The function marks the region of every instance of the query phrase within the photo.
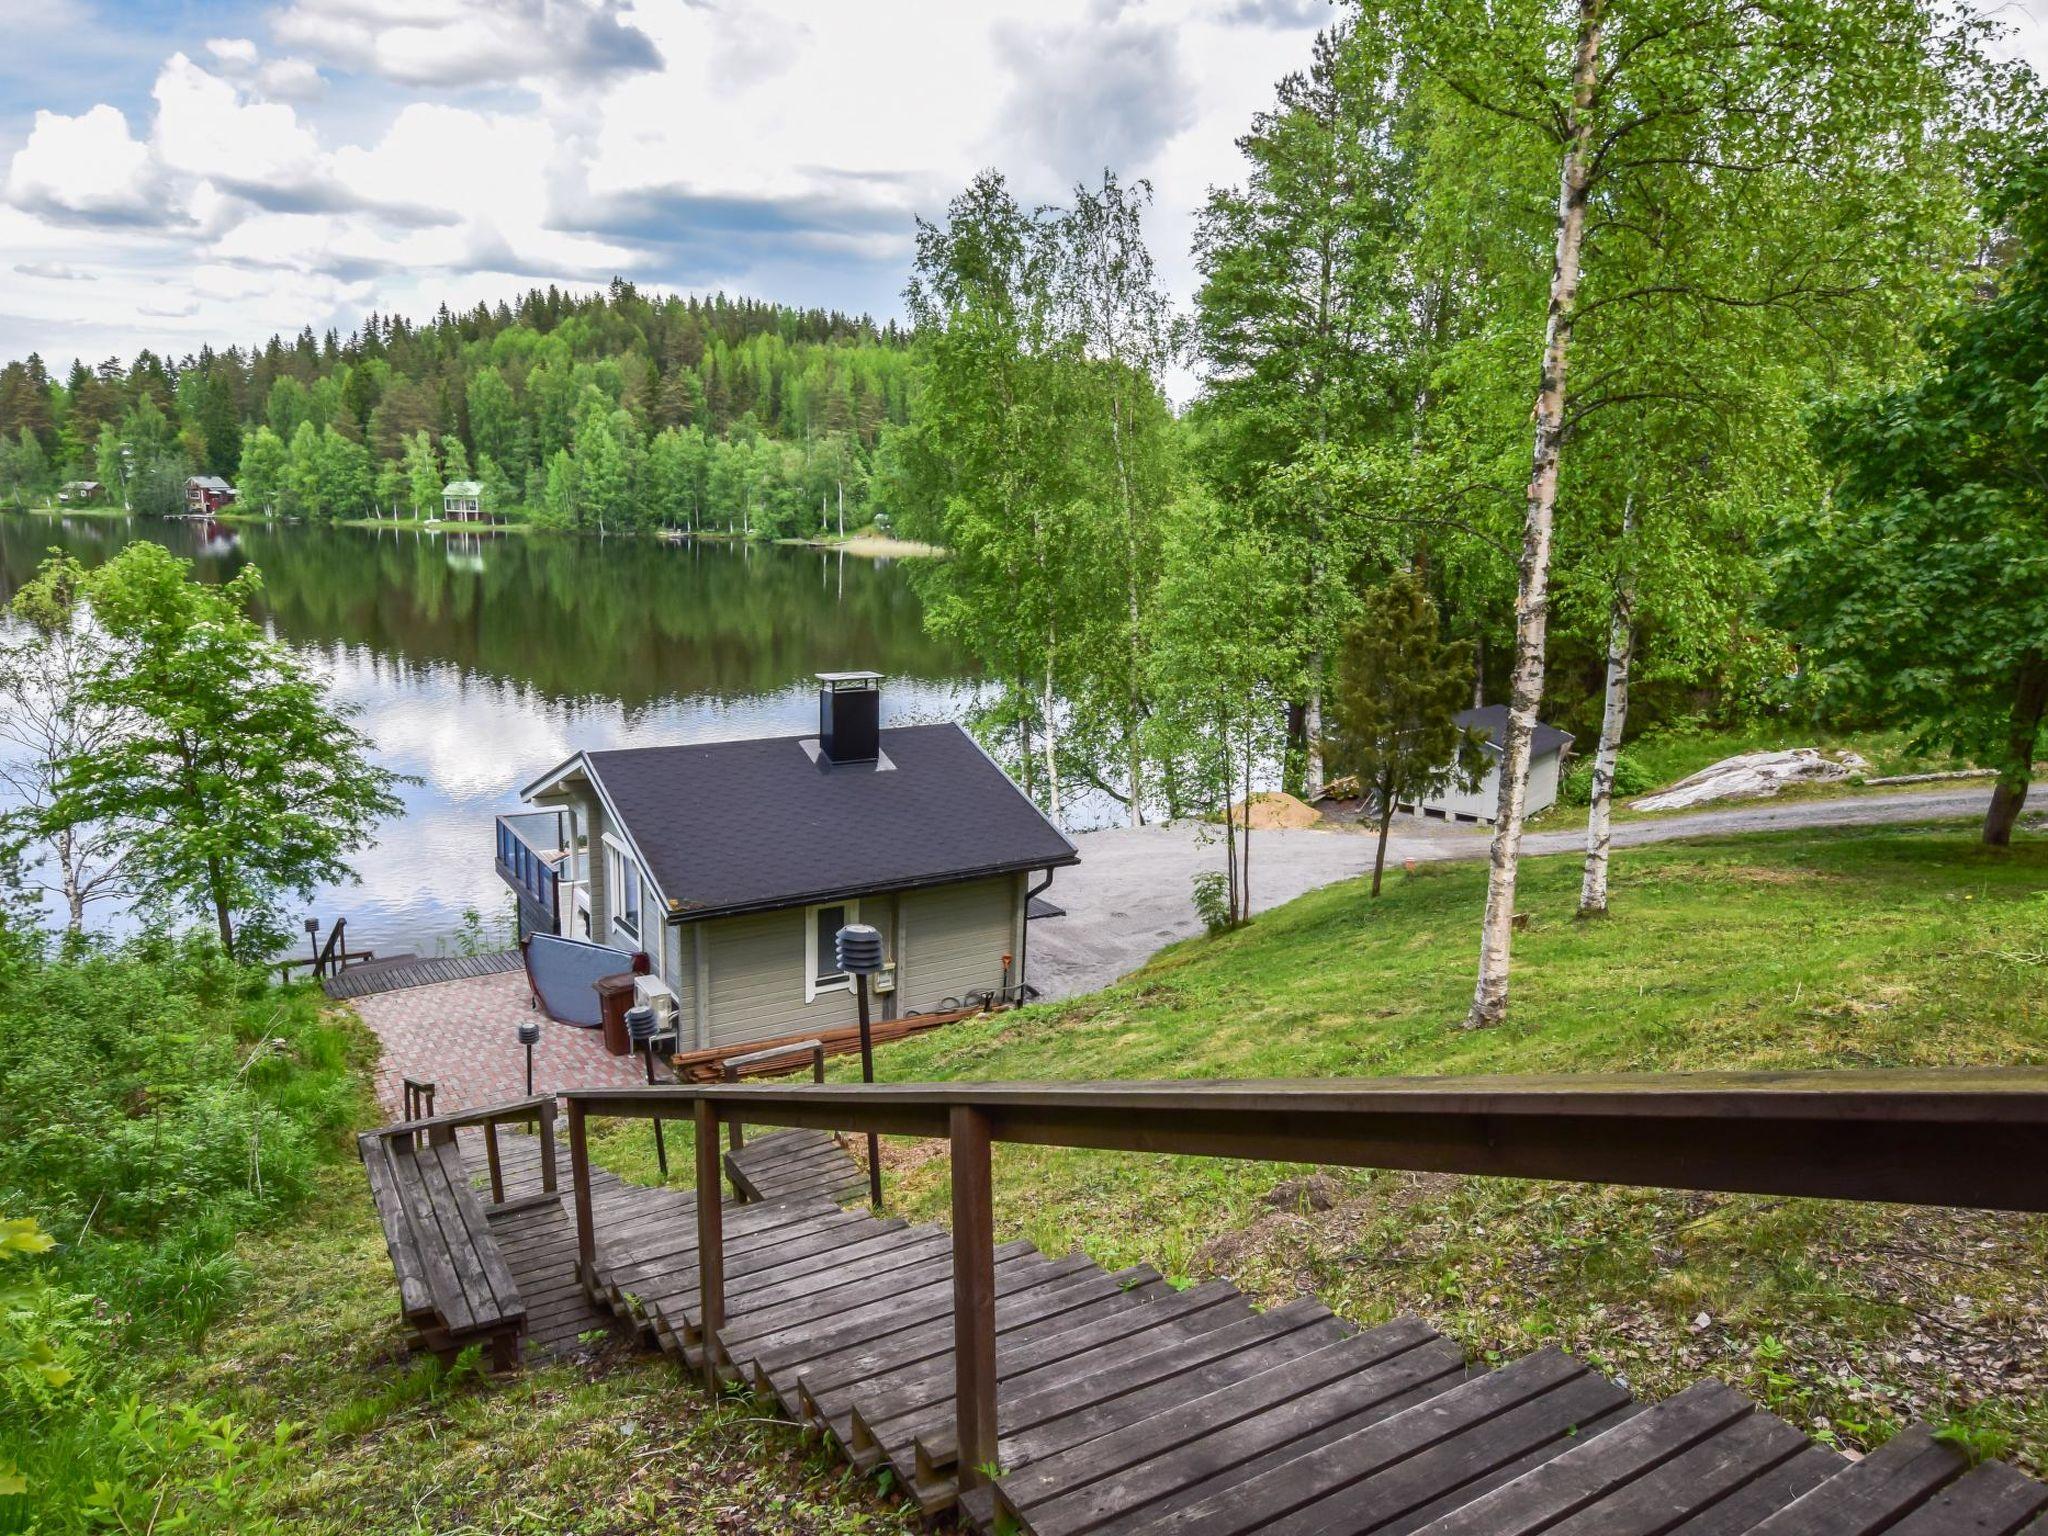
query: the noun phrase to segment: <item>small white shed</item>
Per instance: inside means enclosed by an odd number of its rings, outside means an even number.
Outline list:
[[[1509,713],[1507,706],[1497,704],[1464,710],[1454,718],[1459,726],[1482,733],[1488,767],[1475,788],[1468,791],[1454,785],[1424,800],[1420,805],[1402,804],[1400,810],[1434,818],[1489,825],[1495,821],[1500,791],[1500,765],[1504,751]],[[1562,763],[1575,739],[1568,733],[1538,721],[1533,732],[1529,778],[1524,815],[1532,815],[1552,805],[1557,797]]]

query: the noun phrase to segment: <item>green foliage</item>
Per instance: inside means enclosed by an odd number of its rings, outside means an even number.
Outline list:
[[[1612,793],[1617,800],[1649,793],[1665,781],[1629,751],[1622,751],[1616,758]],[[1581,807],[1590,804],[1593,763],[1590,758],[1582,758],[1566,770],[1559,787],[1559,802],[1570,806]]]
[[[694,521],[747,523],[765,537],[815,531],[821,492],[847,497],[851,527],[866,523],[869,468],[886,432],[906,422],[910,389],[907,338],[864,317],[727,299],[650,299],[622,280],[590,295],[536,290],[508,303],[455,315],[444,308],[425,326],[375,314],[352,336],[308,332],[252,350],[203,348],[173,366],[145,349],[126,367],[118,359],[53,380],[35,356],[0,367],[0,502],[45,478],[81,473],[90,455],[109,488],[157,456],[171,459],[180,480],[194,468],[235,479],[248,507],[284,511],[279,500],[311,497],[291,514],[356,518],[409,501],[418,516],[438,515],[440,485],[456,478],[484,479],[487,459],[502,476],[488,497],[499,516],[535,500],[553,456],[569,449],[589,394],[631,419],[631,433],[612,428],[629,500],[610,485],[601,520],[607,529],[687,526],[646,504],[642,449],[660,433],[679,430],[736,450],[732,500],[714,510],[691,506]],[[290,450],[308,428],[327,460],[286,486],[270,442],[258,450],[252,476],[247,456],[260,433]],[[13,474],[22,431],[29,432],[43,470]],[[436,463],[432,502],[417,445],[423,433]],[[564,525],[597,527],[597,514],[569,506]],[[152,516],[179,510],[171,500],[150,498]],[[363,452],[331,450],[337,440]]]
[[[265,990],[260,978],[230,966],[210,944],[149,937],[112,951],[78,950],[63,958],[30,955],[0,969],[0,1210],[32,1213],[0,1222],[0,1530],[175,1529],[185,1524],[268,1530],[254,1503],[287,1459],[292,1425],[258,1438],[217,1408],[155,1400],[135,1363],[154,1344],[201,1335],[238,1295],[244,1271],[235,1245],[304,1201],[319,1165],[334,1162],[360,1109],[360,1083],[342,1026],[326,1017],[314,989]]]
[[[436,1354],[423,1355],[405,1373],[372,1392],[341,1405],[327,1415],[320,1428],[328,1436],[355,1436],[376,1428],[397,1413],[416,1405],[438,1403],[452,1392],[485,1376],[482,1344],[472,1344],[459,1351],[454,1362],[445,1366]]]
[[[284,898],[351,875],[346,857],[367,841],[377,821],[396,812],[395,776],[370,761],[367,741],[292,654],[269,638],[249,610],[262,580],[252,565],[221,587],[194,582],[188,565],[154,543],[137,542],[85,578],[93,615],[115,644],[86,691],[91,702],[131,724],[118,737],[68,761],[52,819],[58,824],[119,827],[129,875],[146,899],[210,916],[226,953],[253,957],[276,947]]]
[[[1146,724],[1154,705],[1147,656],[1166,525],[1181,491],[1176,428],[1159,383],[1179,338],[1138,227],[1149,187],[1126,189],[1109,175],[1098,188],[1077,187],[1071,208],[1024,209],[1000,175],[986,171],[950,203],[945,225],[921,224],[909,301],[918,325],[918,398],[911,426],[884,444],[882,495],[897,526],[946,546],[952,557],[918,571],[929,627],[959,643],[982,663],[994,687],[979,720],[989,745],[1055,813],[1075,780],[1124,804],[1135,822],[1156,794],[1148,782]]]
[[[1233,925],[1229,876],[1223,870],[1199,871],[1192,879],[1192,899],[1197,915],[1210,934],[1220,933]]]
[[[1788,521],[1779,534],[1778,582],[1771,612],[1809,649],[1822,695],[1920,727],[1926,739],[1995,760],[2003,771],[1985,840],[2003,841],[2024,798],[2048,705],[2048,522],[2039,470],[2048,452],[2048,153],[2019,168],[2000,196],[2013,259],[1992,290],[1961,305],[1929,338],[1936,369],[1910,386],[1834,405],[1818,422],[1818,439],[1840,485],[1821,516]]]
[[[150,517],[170,517],[186,511],[185,483],[189,473],[182,459],[167,452],[154,452],[137,456],[127,480],[129,509],[139,515]]]
[[[201,939],[148,938],[119,950],[35,963],[0,985],[0,1194],[17,1206],[27,1200],[44,1226],[74,1243],[67,1266],[119,1300],[141,1322],[184,1310],[191,1325],[204,1324],[225,1276],[213,1267],[242,1226],[303,1196],[315,1164],[332,1149],[355,1104],[340,1033],[322,1022],[312,993],[250,993],[251,979]]]
[[[0,502],[13,507],[25,507],[46,502],[55,491],[56,477],[40,439],[24,428],[13,442],[0,437]]]
[[[1344,634],[1323,749],[1326,769],[1355,779],[1359,793],[1373,800],[1379,833],[1371,891],[1379,895],[1387,832],[1397,806],[1425,801],[1449,785],[1473,788],[1485,770],[1479,735],[1461,729],[1453,720],[1468,698],[1471,662],[1467,645],[1439,641],[1437,610],[1419,581],[1403,573],[1365,595],[1359,617]]]

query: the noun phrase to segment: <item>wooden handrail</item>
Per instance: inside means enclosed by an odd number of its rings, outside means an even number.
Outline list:
[[[980,1482],[996,1451],[990,1144],[1002,1142],[1716,1191],[2048,1212],[2048,1069],[1671,1074],[1667,1075],[1176,1082],[687,1085],[567,1091],[580,1275],[588,1288],[597,1280],[586,1123],[592,1115],[695,1119],[698,1142],[699,1274],[707,1371],[714,1373],[723,1294],[722,1252],[717,1244],[718,1158],[705,1155],[721,1120],[945,1138],[951,1143],[954,1244],[956,1407],[961,1485]]]
[[[761,1050],[727,1058],[722,1064],[721,1077],[725,1083],[738,1083],[743,1075],[743,1069],[786,1056],[807,1055],[810,1059],[814,1083],[821,1084],[825,1081],[825,1047],[820,1039],[788,1042]],[[737,1151],[744,1147],[744,1124],[739,1116],[727,1116],[729,1150]]]
[[[550,1094],[465,1111],[393,1123],[361,1134],[387,1140],[405,1138],[416,1143],[422,1135],[429,1146],[453,1140],[460,1128],[480,1127],[484,1129],[486,1156],[494,1204],[504,1204],[505,1198],[496,1127],[508,1123],[537,1122],[540,1145],[542,1193],[553,1194],[558,1188],[555,1128],[559,1109],[555,1096]]]

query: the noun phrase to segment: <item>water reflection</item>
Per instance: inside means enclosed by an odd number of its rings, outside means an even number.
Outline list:
[[[150,538],[193,560],[206,580],[225,580],[250,561],[264,572],[266,621],[354,704],[384,763],[423,781],[404,790],[405,812],[357,862],[361,886],[321,893],[314,909],[324,918],[347,914],[352,937],[376,950],[434,950],[471,904],[494,916],[505,904],[490,864],[491,815],[509,806],[517,788],[574,750],[793,732],[814,724],[813,671],[862,666],[888,673],[884,713],[889,722],[960,717],[972,692],[968,667],[923,632],[919,604],[903,569],[820,551],[772,547],[261,526],[0,514],[0,595],[10,596],[52,546],[97,565],[134,538]]]

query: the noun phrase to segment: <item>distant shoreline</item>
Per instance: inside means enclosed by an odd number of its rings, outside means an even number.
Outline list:
[[[933,544],[876,533],[860,533],[841,538],[794,538],[775,540],[782,545],[839,551],[869,558],[936,558],[946,555],[945,549]]]
[[[554,528],[524,520],[490,522],[415,518],[280,518],[229,507],[206,516],[229,526],[303,526],[447,534],[500,535],[554,534],[611,538],[652,537],[671,544],[699,540],[738,543],[757,542],[840,552],[870,559],[942,558],[947,552],[942,546],[870,532],[857,533],[845,537],[758,539],[719,530],[693,530],[670,528],[614,531],[600,534],[598,530]],[[54,517],[139,518],[147,522],[201,521],[199,514],[168,518],[148,518],[124,508],[107,506],[50,505],[13,509],[33,515]]]

